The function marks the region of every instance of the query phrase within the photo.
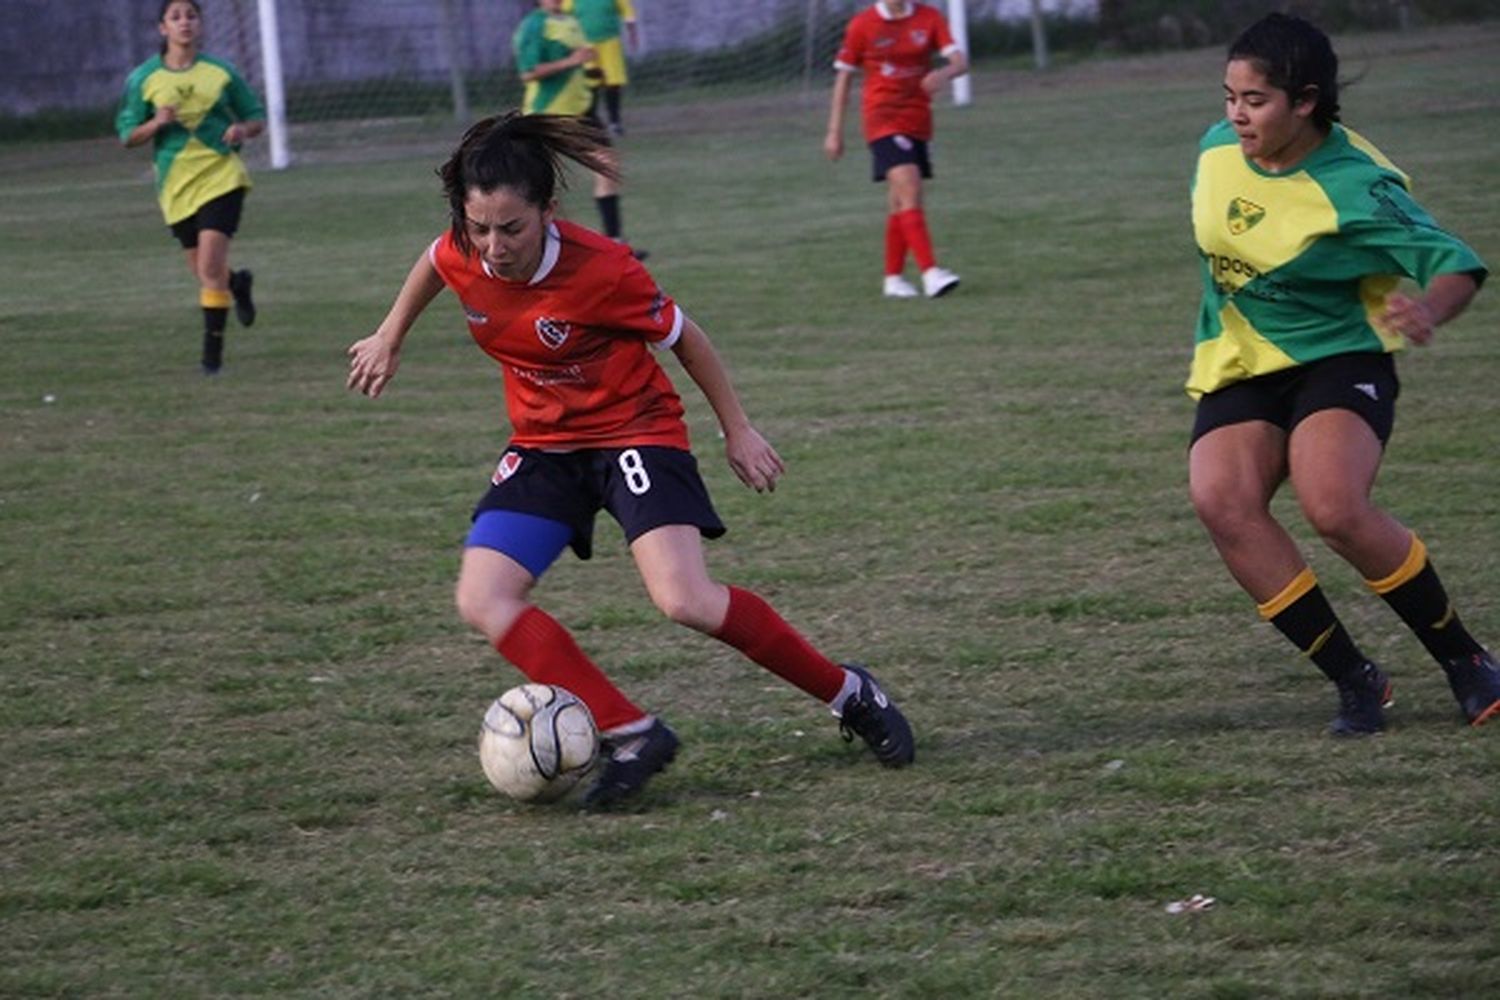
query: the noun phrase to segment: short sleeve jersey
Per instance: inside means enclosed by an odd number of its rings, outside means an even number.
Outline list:
[[[527,282],[508,281],[492,273],[478,255],[466,255],[455,246],[451,231],[433,242],[428,256],[441,278],[460,298],[474,341],[502,367],[508,416],[513,429],[512,444],[524,447],[563,449],[657,445],[689,449],[682,402],[654,352],[670,348],[681,334],[684,318],[674,301],[664,294],[626,246],[568,222],[558,221],[548,230],[539,271]]]
[[[576,49],[587,45],[580,23],[572,16],[549,14],[539,8],[529,13],[518,26],[512,38],[516,70],[523,75],[539,65],[565,59]],[[593,92],[581,67],[574,68],[525,83],[522,109],[524,113],[578,116],[587,113],[593,101]]]
[[[1339,354],[1399,351],[1403,341],[1381,325],[1385,298],[1405,276],[1424,286],[1437,274],[1470,273],[1480,282],[1488,272],[1474,250],[1438,226],[1410,194],[1408,177],[1359,134],[1336,123],[1321,146],[1294,168],[1273,174],[1244,157],[1231,124],[1222,120],[1203,136],[1191,197],[1193,226],[1200,254],[1203,293],[1187,390],[1194,399],[1231,383]]]
[[[620,37],[622,22],[634,22],[636,14],[629,0],[563,0],[562,12],[575,16],[580,22],[585,38],[591,43],[611,40]]]
[[[958,51],[943,15],[933,8],[920,3],[911,3],[907,15],[898,18],[890,15],[884,4],[876,3],[852,17],[833,65],[837,71],[863,71],[862,110],[864,133],[867,142],[898,134],[928,142],[933,136],[932,98],[922,89],[921,80],[931,70],[934,54],[948,55]]]
[[[191,67],[181,71],[167,68],[159,55],[138,66],[128,77],[114,125],[123,142],[133,130],[154,116],[157,107],[174,105],[178,119],[156,133],[153,141],[156,188],[165,220],[170,225],[194,215],[204,204],[232,191],[252,186],[241,157],[221,137],[233,122],[264,119],[264,110],[252,89],[230,63],[201,54]]]

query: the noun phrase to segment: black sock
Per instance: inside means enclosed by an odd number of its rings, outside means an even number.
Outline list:
[[[618,195],[610,195],[595,198],[602,221],[605,235],[615,239],[620,239],[622,230],[621,217]]]
[[[204,329],[202,363],[205,369],[216,370],[221,367],[224,338],[224,332],[227,326],[228,308],[203,307]]]
[[[1310,659],[1329,679],[1337,681],[1360,669],[1367,661],[1335,614],[1310,570],[1304,570],[1280,595],[1260,608],[1262,615]]]
[[[1460,621],[1442,583],[1430,561],[1424,561],[1422,568],[1416,575],[1380,595],[1410,629],[1433,657],[1441,663],[1481,652],[1481,647]]]
[[[621,102],[622,86],[605,86],[604,94],[608,120],[618,128],[621,124]]]

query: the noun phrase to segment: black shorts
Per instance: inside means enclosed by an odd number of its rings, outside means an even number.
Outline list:
[[[873,167],[873,180],[879,182],[884,180],[889,169],[902,164],[917,164],[922,177],[929,179],[933,176],[927,142],[899,134],[880,138],[869,144]]]
[[[185,250],[197,247],[199,231],[204,230],[215,230],[231,237],[235,236],[240,220],[247,188],[239,188],[203,204],[195,214],[170,225],[170,231]]]
[[[568,524],[573,533],[569,545],[580,559],[591,558],[594,521],[598,510],[607,510],[622,527],[627,543],[660,526],[695,525],[707,539],[721,537],[727,531],[714,509],[692,453],[671,447],[638,446],[557,452],[511,447],[501,456],[489,488],[474,510],[474,517],[487,510],[508,510],[532,515]]]
[[[1255,420],[1270,422],[1289,433],[1304,418],[1323,409],[1346,409],[1360,416],[1373,430],[1382,444],[1387,443],[1393,430],[1399,386],[1393,355],[1386,353],[1357,353],[1338,355],[1238,382],[1205,395],[1199,400],[1192,432],[1192,443],[1218,427]]]

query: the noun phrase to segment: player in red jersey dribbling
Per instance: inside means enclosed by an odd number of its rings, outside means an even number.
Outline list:
[[[701,539],[724,534],[690,450],[681,401],[657,357],[671,350],[708,400],[722,429],[729,464],[740,480],[757,491],[772,490],[783,471],[782,459],[749,421],[718,354],[703,331],[661,290],[627,246],[555,217],[563,157],[608,176],[615,170],[599,126],[577,118],[511,114],[484,119],[469,130],[440,172],[453,223],[414,264],[391,310],[374,333],[350,346],[349,388],[377,397],[395,374],[404,338],[419,314],[447,286],[459,297],[476,343],[501,365],[513,435],[474,514],[456,589],[458,611],[531,681],[562,686],[580,696],[596,717],[608,754],[601,776],[586,794],[585,805],[603,809],[634,793],[674,758],[679,739],[663,722],[632,703],[579,648],[565,628],[528,600],[535,583],[567,547],[588,559],[596,513],[606,509],[621,526],[651,599],[668,618],[721,640],[830,707],[848,736],[860,735],[885,765],[902,766],[915,758],[911,728],[864,667],[830,661],[755,593],[710,578]]]

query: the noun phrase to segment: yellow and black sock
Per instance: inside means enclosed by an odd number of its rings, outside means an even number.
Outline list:
[[[1393,609],[1435,659],[1444,664],[1455,658],[1472,656],[1482,651],[1481,647],[1461,623],[1446,592],[1427,555],[1426,546],[1412,533],[1410,550],[1404,562],[1395,572],[1379,580],[1366,580],[1366,585]]]
[[[1271,623],[1314,663],[1329,678],[1336,681],[1359,669],[1367,662],[1333,611],[1310,568],[1305,568],[1283,590],[1270,600],[1257,606],[1261,617]]]
[[[222,365],[223,342],[229,308],[232,302],[231,292],[225,290],[202,288],[199,293],[204,322],[202,365],[205,371],[217,371]]]

